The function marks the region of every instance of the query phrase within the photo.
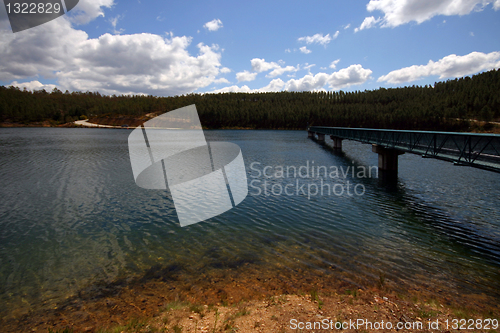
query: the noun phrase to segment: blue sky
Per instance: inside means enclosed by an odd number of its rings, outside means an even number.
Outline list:
[[[51,90],[56,87],[63,91],[98,91],[105,94],[148,94],[160,96],[229,91],[265,91],[342,90],[347,91],[430,84],[434,82],[477,73],[500,67],[500,0],[440,0],[286,1],[189,1],[175,2],[135,0],[82,0],[69,14],[37,27],[13,34],[5,10],[0,7],[0,85],[16,85],[22,88]]]

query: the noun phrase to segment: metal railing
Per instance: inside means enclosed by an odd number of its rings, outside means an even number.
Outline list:
[[[402,151],[421,155],[425,157],[435,158],[453,162],[458,165],[465,165],[500,172],[500,135],[495,134],[421,131],[375,129],[329,127],[312,126],[308,131],[371,144],[376,144],[388,148],[397,149]]]

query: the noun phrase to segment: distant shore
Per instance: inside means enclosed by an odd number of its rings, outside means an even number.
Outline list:
[[[46,121],[28,123],[6,122],[0,122],[0,128],[27,127],[48,127],[71,128],[103,128],[126,129],[134,129],[153,117],[153,115],[148,114],[148,116],[136,118],[122,116],[112,117],[99,117],[60,124],[53,121]],[[486,126],[487,122],[470,119],[468,121],[473,124],[470,129],[469,133],[485,133],[500,134],[500,122],[490,122],[488,126]],[[232,126],[234,127],[208,128],[203,129],[254,130],[264,130],[267,128],[257,128]],[[305,128],[292,129],[286,128],[272,128],[271,130],[305,130]]]
[[[126,128],[124,129],[130,128],[132,128],[125,124],[123,125],[118,126],[116,125],[105,125],[96,123],[92,123],[87,120],[78,120],[80,121],[75,121],[74,124],[78,126],[90,127],[105,128],[117,128],[121,129]]]

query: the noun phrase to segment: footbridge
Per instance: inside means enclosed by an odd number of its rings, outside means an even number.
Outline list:
[[[329,127],[312,126],[308,128],[308,136],[324,143],[327,135],[333,140],[333,149],[342,150],[342,140],[353,140],[364,143],[372,144],[372,151],[379,154],[378,164],[379,170],[397,175],[398,163],[398,155],[406,153],[418,154],[425,158],[435,158],[451,162],[457,165],[469,166],[493,171],[500,172],[500,135],[495,134],[419,131],[357,128]]]

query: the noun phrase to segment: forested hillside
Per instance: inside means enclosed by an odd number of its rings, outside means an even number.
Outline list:
[[[56,89],[49,93],[43,90],[31,92],[12,87],[0,87],[0,123],[28,123],[48,121],[53,125],[61,124],[87,117],[114,117],[121,115],[137,118],[149,113],[158,114],[192,104],[196,104],[202,123],[207,128],[235,128],[303,129],[308,125],[405,129],[466,131],[470,129],[469,119],[491,121],[500,119],[500,70],[494,70],[477,75],[437,83],[433,86],[416,86],[369,91],[343,92],[290,92],[256,93],[193,94],[171,97],[135,96],[104,96],[96,92],[82,92],[64,93]]]

